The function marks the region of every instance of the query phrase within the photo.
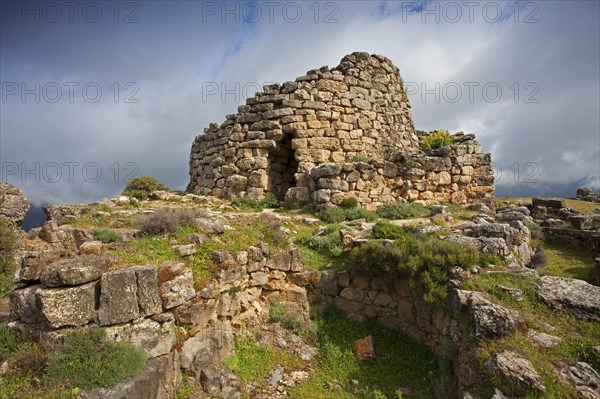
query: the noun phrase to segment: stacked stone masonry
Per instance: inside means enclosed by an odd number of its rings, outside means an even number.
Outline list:
[[[354,53],[343,58],[336,68],[322,67],[292,81],[266,86],[263,91],[250,98],[221,124],[211,124],[202,135],[197,136],[192,147],[190,162],[190,190],[197,194],[229,198],[243,196],[258,199],[270,192],[278,196],[294,197],[300,202],[311,202],[311,170],[320,164],[334,163],[345,164],[359,157],[381,163],[389,153],[397,149],[404,151],[419,149],[419,138],[414,128],[410,106],[398,69],[386,57],[365,53]],[[491,172],[489,156],[483,154],[477,141],[456,150],[452,164],[443,164],[438,171],[418,169],[430,174],[426,181],[443,180],[439,190],[435,186],[434,193],[443,193],[440,200],[452,200],[451,187],[455,193],[464,185],[481,184],[481,192],[491,193]],[[378,189],[352,187],[352,191],[360,191],[366,202],[386,202],[403,198],[410,201],[429,196],[416,194],[409,177],[402,197],[395,183],[389,190],[381,188],[381,194],[375,194]],[[448,181],[448,173],[466,177]],[[486,177],[485,182],[477,183],[473,177],[478,175]],[[454,198],[459,202],[467,202],[470,198]],[[434,194],[429,200],[437,200]],[[430,175],[439,172],[441,176]],[[381,172],[379,180],[385,177]]]

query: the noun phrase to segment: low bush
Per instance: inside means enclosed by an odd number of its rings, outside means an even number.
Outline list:
[[[279,208],[279,200],[273,193],[268,193],[264,198],[260,200],[256,200],[245,197],[240,197],[234,198],[231,202],[232,206],[234,206],[242,210],[248,210],[252,211],[259,212],[266,208]]]
[[[68,381],[70,386],[85,389],[89,389],[97,387],[106,387],[114,385],[141,372],[146,362],[146,357],[144,351],[128,343],[114,343],[107,340],[105,331],[99,327],[89,330],[76,330],[65,335],[65,344],[49,358],[47,369],[47,373],[50,378],[59,381]]]
[[[346,220],[346,210],[339,208],[329,208],[325,210],[318,213],[317,216],[323,221],[330,224],[342,222]]]
[[[365,219],[368,221],[372,221],[378,218],[378,215],[374,212],[367,210],[363,208],[351,208],[345,210],[345,220],[350,221],[360,219]]]
[[[329,208],[317,214],[317,215],[323,222],[331,224],[360,219],[365,219],[368,221],[376,220],[377,216],[376,212],[369,211],[363,208],[350,208],[346,209],[340,208]]]
[[[424,237],[406,230],[397,230],[381,224],[379,230],[382,235],[388,234],[397,238],[393,243],[378,241],[371,241],[353,249],[349,258],[350,266],[358,272],[364,274],[383,274],[392,279],[398,277],[407,277],[411,279],[413,288],[423,295],[423,299],[430,303],[443,303],[447,295],[447,271],[451,268],[456,266],[468,269],[479,263],[479,254],[475,249],[444,241],[436,237]]]
[[[110,229],[97,229],[99,230],[94,230],[93,233],[94,240],[99,241],[103,243],[107,243],[116,242],[118,238],[117,234],[114,230]]]
[[[347,208],[345,209],[352,208],[356,208],[358,205],[358,199],[355,197],[346,197],[341,201],[340,206],[342,208]]]
[[[140,229],[140,234],[144,236],[151,236],[162,235],[176,232],[180,226],[193,225],[194,220],[197,216],[197,212],[195,210],[187,208],[160,208],[155,213],[139,217],[134,221],[134,225]]]
[[[391,239],[395,240],[400,239],[407,239],[409,235],[413,235],[416,234],[414,228],[402,226],[395,225],[388,222],[383,221],[378,223],[373,227],[372,232],[373,237],[377,239]]]
[[[146,176],[133,179],[128,183],[122,193],[122,195],[126,196],[130,196],[139,199],[147,199],[152,192],[160,190],[169,191],[170,188],[153,177]]]
[[[403,219],[426,216],[429,212],[427,208],[420,204],[411,204],[398,203],[394,204],[386,204],[379,207],[376,212],[379,217],[392,220]]]

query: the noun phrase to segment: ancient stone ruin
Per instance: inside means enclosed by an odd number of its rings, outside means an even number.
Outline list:
[[[362,207],[374,208],[383,203],[423,201],[430,203],[450,202],[459,203],[488,202],[493,194],[493,179],[490,154],[486,154],[471,134],[455,134],[453,145],[439,150],[420,150],[424,133],[415,130],[409,103],[398,68],[383,56],[357,52],[343,58],[337,67],[330,69],[326,66],[290,81],[267,86],[238,109],[238,113],[227,116],[225,122],[211,125],[195,139],[190,156],[190,191],[197,194],[231,198],[242,196],[259,199],[269,192],[279,197],[293,198],[302,203],[314,202],[321,207],[339,204],[346,197],[356,197]]]

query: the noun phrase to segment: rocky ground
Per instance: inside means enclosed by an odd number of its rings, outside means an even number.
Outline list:
[[[492,209],[480,204],[469,207],[433,206],[413,219],[388,221],[393,226],[412,226],[416,233],[477,250],[482,261],[471,268],[450,267],[445,281],[447,296],[443,302],[427,303],[401,278],[387,282],[376,275],[366,276],[348,267],[355,250],[373,240],[373,227],[382,221],[378,215],[365,213],[363,218],[327,224],[310,212],[299,210],[247,210],[243,204],[192,195],[156,192],[149,201],[133,201],[124,196],[84,205],[48,207],[49,222],[25,235],[23,231],[13,258],[20,265],[16,273],[16,290],[10,296],[10,315],[6,298],[2,317],[14,332],[47,348],[60,348],[62,336],[76,326],[100,325],[107,330],[109,339],[132,342],[144,349],[150,361],[140,376],[113,387],[80,392],[81,397],[96,398],[154,397],[162,398],[237,397],[263,398],[286,397],[379,398],[401,392],[405,396],[483,398],[523,397],[600,398],[600,353],[600,288],[578,279],[541,274],[536,269],[536,255],[540,250],[534,218],[541,225],[539,206],[515,204]],[[378,362],[384,362],[385,352],[395,353],[393,345],[378,350],[377,345],[387,341],[374,332],[376,360],[360,361],[354,357],[353,340],[365,337],[357,333],[350,341],[336,340],[332,329],[315,314],[333,305],[358,322],[373,320],[408,337],[421,342],[450,363],[445,389],[430,390],[398,380],[394,389],[377,383]],[[145,217],[162,215],[162,208],[193,210],[191,225],[148,237],[143,235]],[[3,211],[14,228],[22,221],[26,205],[18,191],[4,190],[0,203],[10,205]],[[363,369],[363,374],[350,374],[331,366],[331,341],[352,355],[348,368]],[[14,378],[12,357],[3,357],[1,390]],[[385,245],[394,245],[394,239],[378,239]],[[168,214],[158,226],[169,224]],[[272,311],[282,305],[282,314]]]

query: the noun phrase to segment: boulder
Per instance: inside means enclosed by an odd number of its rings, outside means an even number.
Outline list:
[[[561,343],[562,339],[556,336],[533,330],[528,330],[528,337],[532,342],[541,347],[546,349],[555,347]]]
[[[560,380],[564,383],[573,387],[577,392],[581,398],[588,399],[596,399],[600,397],[600,376],[597,371],[592,368],[589,364],[582,362],[564,362],[558,365],[558,369]]]
[[[572,315],[578,319],[592,321],[600,322],[600,287],[592,285],[584,281],[576,279],[550,276],[542,276],[536,287],[537,293],[543,302],[550,306],[561,310]]]
[[[40,279],[43,284],[48,287],[71,286],[79,285],[99,279],[103,273],[107,272],[114,262],[116,258],[111,254],[97,256],[95,255],[77,255],[73,257],[59,260],[50,264],[42,271]]]
[[[92,282],[87,284],[65,288],[39,288],[35,293],[39,306],[41,314],[50,327],[57,328],[68,326],[82,326],[93,320],[95,312],[97,282]]]
[[[516,353],[508,350],[503,352],[493,354],[483,365],[509,385],[513,389],[518,392],[522,393],[533,390],[542,392],[546,392],[546,388],[543,383],[539,375],[528,360],[521,357]]]
[[[181,350],[181,367],[196,377],[200,377],[202,371],[207,369],[214,365],[218,365],[233,351],[233,332],[228,324],[224,324],[213,327],[200,330],[196,335],[185,342]]]
[[[81,254],[94,254],[98,255],[102,253],[103,251],[104,246],[102,242],[98,241],[86,241],[88,242],[84,242],[79,246],[79,250]]]
[[[240,399],[242,396],[242,382],[238,376],[221,365],[213,365],[201,371],[199,381],[204,391],[213,397],[232,399]]]
[[[24,252],[20,267],[15,278],[15,282],[20,283],[29,283],[39,281],[43,270],[44,270],[47,265],[58,260],[63,256],[67,254],[62,248],[52,247],[48,249],[37,249]]]
[[[600,228],[600,214],[588,214],[586,215],[571,215],[568,219],[571,224],[573,228],[580,230],[595,230]]]
[[[26,198],[21,190],[5,182],[0,182],[0,217],[8,222],[12,227],[20,227],[26,215],[30,208],[30,206]]]
[[[194,281],[194,277],[192,271],[181,264],[166,263],[158,269],[159,281],[159,289],[163,307],[165,309],[170,309],[180,305],[189,300],[195,296]]]
[[[58,228],[58,224],[54,220],[50,220],[45,222],[39,234],[39,238],[51,244],[58,243],[66,239],[66,233]]]
[[[462,291],[458,290],[459,299],[468,309],[471,327],[477,338],[501,338],[515,331],[524,321],[520,315],[515,311],[493,303],[484,298],[482,294],[477,292]]]

